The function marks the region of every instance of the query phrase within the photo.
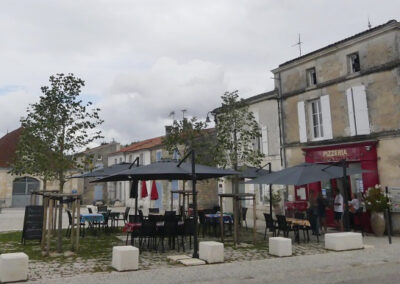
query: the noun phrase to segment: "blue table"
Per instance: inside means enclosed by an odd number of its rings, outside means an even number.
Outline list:
[[[82,214],[80,215],[81,219],[81,222],[88,222],[90,224],[96,223],[100,223],[104,222],[104,216],[101,214],[93,213],[89,213],[87,214]]]

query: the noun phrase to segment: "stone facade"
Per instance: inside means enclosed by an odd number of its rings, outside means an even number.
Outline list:
[[[351,143],[365,143],[355,150],[376,151],[377,159],[362,164],[363,169],[378,168],[378,174],[372,179],[363,174],[364,190],[374,182],[391,187],[400,187],[400,177],[394,169],[399,169],[400,150],[397,146],[400,138],[400,24],[394,20],[389,22],[282,64],[273,71],[282,111],[281,116],[284,154],[287,166],[292,166],[305,161],[312,146],[327,149],[343,149],[352,145]],[[367,142],[377,146],[365,145]],[[291,194],[296,194],[292,187]],[[313,69],[316,75],[311,76]],[[358,162],[352,159],[351,163]]]

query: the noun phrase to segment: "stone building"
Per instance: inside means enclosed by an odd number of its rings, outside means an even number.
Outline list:
[[[352,176],[350,180],[352,193],[365,192],[367,188],[379,184],[391,187],[400,187],[400,177],[398,171],[400,164],[400,83],[400,23],[393,20],[381,25],[370,29],[279,65],[273,72],[280,105],[281,132],[284,161],[288,167],[303,162],[330,163],[345,159],[351,167],[369,170],[368,173]],[[332,190],[341,187],[341,183],[335,179],[328,182],[311,184],[306,188],[290,189],[290,194],[299,202],[306,200],[311,190],[322,191],[329,199],[333,199]],[[398,227],[400,222],[395,222]]]
[[[180,159],[176,154],[172,155],[165,149],[162,142],[163,136],[160,136],[133,143],[126,147],[122,148],[118,151],[109,155],[108,160],[109,165],[125,162],[132,163],[138,157],[140,165],[146,165],[164,160],[175,159]],[[138,206],[147,214],[148,208],[156,207],[162,210],[170,210],[171,200],[171,190],[183,190],[183,181],[173,180],[158,180],[156,183],[159,200],[150,201],[150,194],[152,185],[152,181],[146,181],[148,193],[148,197],[142,198],[139,193]],[[200,181],[197,183],[198,197],[198,209],[211,208],[218,204],[217,194],[218,192],[216,180],[211,179],[206,181]],[[119,200],[124,206],[134,207],[134,199],[129,198],[130,188],[130,182],[118,181],[117,182],[107,182],[109,202],[112,203]],[[178,210],[178,194],[173,195],[174,210]],[[189,181],[185,186],[186,190],[192,189]]]
[[[25,207],[26,205],[30,205],[31,199],[31,192],[43,189],[43,182],[42,177],[27,175],[18,176],[10,174],[11,166],[15,156],[15,153],[19,138],[23,128],[20,128],[8,133],[0,139],[0,206],[5,207]],[[69,179],[64,186],[64,192],[70,192],[77,189],[81,186],[81,181],[77,179]],[[59,190],[59,185],[57,181],[47,181],[47,190]]]
[[[117,151],[120,149],[120,143],[113,141],[109,143],[102,143],[99,147],[90,148],[76,155],[78,163],[83,167],[83,171],[87,172],[108,167],[108,155]],[[106,185],[102,183],[90,183],[94,178],[82,178],[80,182],[80,187],[77,189],[79,193],[82,193],[82,200],[83,204],[91,204],[96,201],[100,200],[104,201],[108,199],[107,193],[108,194]]]

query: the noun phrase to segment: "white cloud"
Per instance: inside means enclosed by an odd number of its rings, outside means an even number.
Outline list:
[[[109,92],[97,105],[102,109],[101,113],[105,123],[102,127],[106,136],[112,134],[114,138],[126,143],[133,139],[141,139],[164,134],[164,125],[171,120],[167,117],[171,111],[175,111],[177,116],[181,115],[181,110],[187,109],[187,115],[205,118],[208,111],[212,110],[220,102],[220,97],[226,89],[223,68],[217,65],[199,60],[193,60],[189,62],[180,64],[171,58],[159,58],[149,70],[122,74],[117,76]]]
[[[1,0],[0,5],[0,90],[8,86],[21,86],[17,92],[8,90],[1,93],[0,106],[4,111],[0,112],[0,134],[19,125],[19,117],[23,115],[28,104],[40,96],[40,86],[47,84],[49,75],[62,72],[67,73],[72,72],[86,81],[86,86],[83,91],[83,99],[93,101],[103,108],[103,117],[106,121],[103,127],[107,141],[113,137],[125,141],[161,135],[169,112],[173,110],[188,109],[188,113],[201,116],[218,105],[220,96],[225,91],[238,90],[243,98],[273,89],[270,70],[284,62],[298,56],[298,49],[292,46],[297,40],[298,33],[301,33],[303,54],[367,29],[367,19],[369,15],[373,26],[397,17],[400,9],[400,1],[392,0],[379,1],[365,0],[346,1],[312,0],[307,1],[243,0],[202,0],[154,0],[150,1],[130,0],[88,0],[82,1],[52,0]]]

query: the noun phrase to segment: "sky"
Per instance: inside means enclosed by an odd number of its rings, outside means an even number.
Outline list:
[[[182,110],[186,110],[185,115],[205,119],[208,112],[219,106],[223,93],[238,90],[241,97],[246,98],[274,89],[271,70],[280,64],[299,55],[298,47],[294,46],[300,33],[303,54],[368,29],[368,17],[373,27],[394,19],[399,21],[400,1],[300,0],[156,0],[88,0],[82,1],[0,0],[0,136],[19,127],[20,118],[26,115],[26,108],[39,100],[41,86],[48,85],[48,76],[59,73],[72,73],[86,81],[82,93],[82,100],[94,102],[94,106],[101,108],[100,116],[105,121],[100,127],[104,137],[100,142],[115,140],[123,144],[163,135],[165,125],[171,124],[172,118],[169,114],[174,110],[176,119],[182,118]]]

